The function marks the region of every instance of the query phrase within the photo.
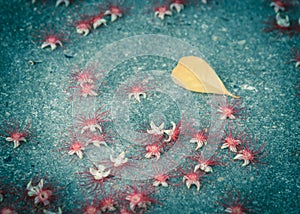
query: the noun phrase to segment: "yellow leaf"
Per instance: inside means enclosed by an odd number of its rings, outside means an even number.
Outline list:
[[[193,56],[188,56],[180,59],[177,65],[172,72],[172,78],[175,83],[180,86],[188,90],[195,92],[207,93],[224,94],[231,96],[235,98],[240,98],[232,94],[227,90],[222,82],[214,70],[210,66],[206,61],[201,58]]]

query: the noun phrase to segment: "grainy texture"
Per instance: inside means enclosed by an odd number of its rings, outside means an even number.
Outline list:
[[[180,14],[175,14],[162,21],[154,17],[146,1],[137,1],[126,6],[135,6],[128,15],[105,27],[101,27],[85,37],[76,34],[73,24],[79,14],[93,12],[93,0],[72,5],[67,8],[63,6],[55,8],[53,2],[45,4],[38,3],[33,6],[29,0],[10,0],[0,2],[1,42],[0,54],[1,58],[0,73],[0,120],[9,120],[16,117],[24,124],[30,121],[34,134],[33,139],[13,151],[12,145],[6,146],[5,140],[1,138],[0,163],[0,174],[8,184],[14,184],[19,188],[23,188],[33,176],[46,174],[61,186],[59,204],[67,214],[78,208],[78,204],[85,202],[76,172],[86,170],[88,165],[86,160],[69,162],[70,158],[57,150],[65,139],[62,135],[73,123],[73,103],[67,100],[67,89],[70,85],[70,74],[73,67],[86,65],[107,45],[131,36],[145,34],[159,34],[168,35],[185,41],[196,47],[215,70],[226,86],[232,93],[241,96],[247,111],[247,120],[242,121],[242,125],[261,142],[266,142],[267,157],[264,165],[258,165],[255,171],[240,167],[241,162],[234,162],[227,158],[228,167],[216,167],[215,172],[211,175],[198,193],[194,188],[188,190],[183,186],[160,189],[154,195],[163,205],[155,205],[147,212],[152,213],[219,213],[224,210],[217,202],[227,192],[235,188],[246,196],[249,192],[253,199],[252,204],[258,208],[258,213],[300,213],[299,188],[299,99],[296,88],[299,72],[289,61],[291,57],[290,49],[299,45],[299,35],[292,37],[276,34],[268,34],[261,31],[265,26],[264,21],[275,13],[264,1],[212,1],[209,5],[189,6]],[[168,59],[156,57],[141,57],[123,63],[109,73],[105,78],[108,86],[104,90],[105,105],[109,105],[120,83],[130,76],[134,70],[157,70],[170,71],[176,64]],[[62,30],[69,40],[63,48],[59,47],[53,52],[48,49],[40,49],[41,42],[35,37],[44,26]],[[162,95],[158,94],[146,101],[153,102],[154,114],[169,114],[165,112],[155,112],[164,109],[172,112],[168,117],[177,120],[181,118],[175,113],[179,110],[165,102],[158,103]],[[195,101],[195,113],[201,109],[202,116],[209,115],[210,106],[205,103],[205,95],[192,94]],[[29,65],[30,60],[41,63]],[[292,13],[299,15],[299,9]],[[96,104],[102,105],[99,99]],[[73,57],[68,59],[65,54]]]

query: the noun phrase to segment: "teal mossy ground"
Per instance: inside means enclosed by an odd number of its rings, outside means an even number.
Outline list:
[[[265,164],[251,170],[241,167],[241,161],[231,161],[227,156],[227,151],[220,152],[226,157],[228,167],[217,167],[198,192],[193,188],[188,190],[185,186],[161,188],[153,195],[162,205],[154,204],[147,212],[152,213],[221,213],[225,210],[217,202],[233,189],[237,190],[244,196],[248,196],[252,206],[257,208],[258,213],[300,213],[299,188],[299,101],[297,85],[299,81],[299,70],[291,62],[291,49],[299,47],[300,37],[263,32],[265,21],[274,16],[274,12],[265,1],[252,1],[214,0],[208,5],[201,4],[197,7],[188,6],[180,14],[176,13],[162,21],[154,17],[146,0],[128,4],[132,9],[129,14],[116,21],[94,31],[85,38],[77,34],[72,24],[79,14],[88,13],[96,1],[87,1],[67,7],[62,6],[55,9],[54,3],[39,3],[32,5],[30,0],[2,0],[0,4],[1,42],[0,54],[1,58],[0,71],[0,121],[17,119],[23,124],[30,122],[33,132],[32,139],[15,149],[2,138],[0,148],[0,168],[1,186],[14,186],[18,189],[24,188],[33,176],[46,176],[60,187],[57,205],[62,207],[63,213],[71,213],[85,203],[78,177],[74,172],[86,170],[89,165],[87,159],[71,161],[58,150],[65,138],[62,134],[73,124],[73,107],[65,90],[70,86],[70,76],[72,68],[88,64],[101,49],[112,43],[131,36],[147,34],[159,34],[171,36],[189,43],[200,51],[222,80],[229,91],[243,98],[243,105],[246,109],[248,119],[240,121],[242,128],[266,145],[267,156],[264,160]],[[108,105],[119,88],[121,82],[128,80],[138,68],[143,68],[142,72],[157,70],[164,71],[166,75],[177,64],[165,58],[148,56],[125,62],[109,72],[104,78],[106,86],[96,103]],[[130,123],[134,123],[135,119],[148,121],[147,112],[156,108],[155,114],[167,115],[167,120],[179,121],[182,117],[178,114],[180,110],[172,97],[163,98],[161,93],[157,92],[143,100],[141,105],[133,102],[130,107]],[[44,26],[63,30],[68,39],[63,48],[59,47],[54,51],[40,48],[41,43],[35,36]],[[201,120],[206,121],[211,109],[207,103],[208,95],[191,93],[195,104],[193,108]],[[291,12],[299,19],[300,5]],[[135,129],[139,129],[144,124],[134,124]],[[109,131],[114,132],[113,124]],[[33,66],[29,61],[37,62]],[[170,78],[168,84],[173,84]]]

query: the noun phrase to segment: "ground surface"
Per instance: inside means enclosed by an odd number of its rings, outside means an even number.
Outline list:
[[[123,56],[119,53],[134,55],[135,48],[117,43],[109,54],[107,46],[113,43],[132,36],[152,34],[154,38],[157,34],[170,36],[188,43],[201,53],[218,74],[228,89],[243,98],[243,105],[247,110],[247,118],[239,124],[243,127],[261,143],[266,142],[267,157],[264,165],[258,165],[256,170],[241,167],[241,162],[234,162],[229,159],[226,151],[221,151],[228,163],[228,167],[218,167],[201,188],[200,192],[180,186],[159,189],[154,195],[163,205],[155,205],[149,209],[148,213],[220,213],[225,210],[216,202],[234,188],[251,200],[258,213],[299,213],[299,102],[296,86],[300,71],[291,62],[291,48],[299,46],[300,36],[290,37],[286,35],[264,33],[265,21],[275,13],[264,1],[213,1],[208,5],[201,4],[197,8],[189,6],[180,14],[176,14],[162,21],[153,17],[149,3],[137,1],[127,6],[134,7],[126,17],[97,30],[85,37],[78,35],[71,24],[77,16],[95,10],[91,1],[66,8],[63,6],[55,8],[53,3],[31,5],[30,1],[2,0],[0,4],[1,38],[0,90],[1,94],[0,111],[1,121],[17,118],[22,124],[31,123],[34,134],[32,140],[14,150],[12,144],[6,145],[5,140],[1,138],[0,163],[0,174],[3,179],[2,185],[13,185],[17,188],[24,188],[33,176],[46,176],[51,178],[61,187],[58,205],[66,213],[70,213],[86,201],[82,195],[82,187],[74,173],[88,168],[87,159],[70,161],[70,157],[57,150],[65,139],[62,135],[73,123],[74,117],[82,108],[82,100],[78,103],[67,100],[71,68],[84,66],[90,63],[102,63],[105,76],[103,80],[106,84],[100,97],[87,104],[86,109],[95,109],[104,104],[112,113],[113,120],[111,130],[115,130],[125,140],[132,140],[133,136],[126,136],[134,122],[122,119],[127,109],[130,114],[130,118],[162,116],[167,121],[180,120],[183,108],[186,116],[196,117],[198,121],[210,121],[210,107],[207,103],[211,96],[190,93],[175,86],[169,76],[179,57],[188,54],[180,45],[158,39],[158,44],[135,37],[128,44],[145,47],[145,53],[149,50],[150,56],[141,56],[133,57],[111,68],[109,64]],[[146,77],[158,91],[140,104],[119,101],[117,92],[122,89],[120,84],[133,82],[137,76]],[[68,36],[69,40],[63,48],[58,47],[55,51],[40,49],[41,42],[35,37],[44,26],[59,29]],[[124,149],[124,145],[113,145],[116,151]],[[299,8],[293,14],[300,14]],[[30,60],[38,63],[31,65]],[[154,52],[163,55],[155,56]],[[129,109],[121,105],[128,105]]]

